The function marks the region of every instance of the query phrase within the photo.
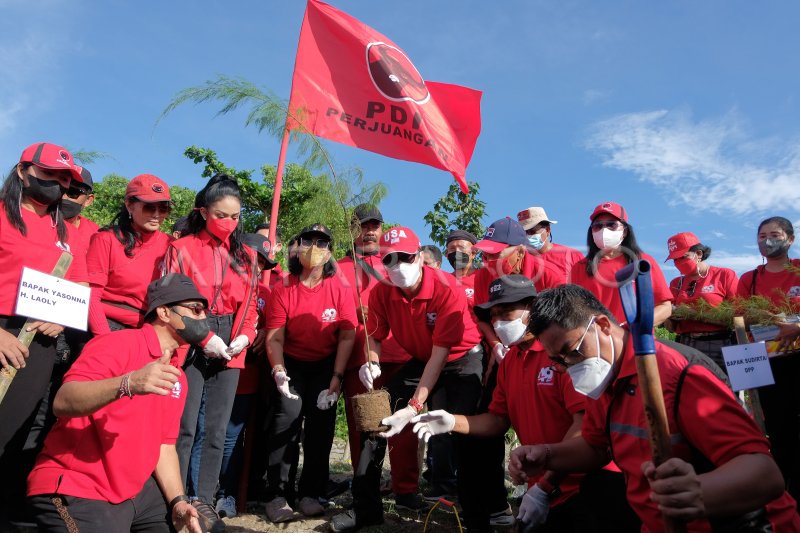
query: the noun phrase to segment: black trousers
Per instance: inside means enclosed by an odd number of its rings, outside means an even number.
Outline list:
[[[165,500],[154,478],[150,476],[140,492],[133,498],[114,505],[105,501],[53,494],[32,496],[29,500],[36,514],[36,520],[40,532],[65,533],[69,532],[65,518],[71,517],[80,533],[163,533],[174,531]],[[60,513],[53,499],[59,499],[63,507]]]
[[[483,349],[478,349],[455,361],[447,363],[442,370],[438,380],[426,402],[429,410],[444,409],[453,414],[475,415],[480,399]],[[458,496],[464,510],[464,520],[471,531],[489,530],[489,514],[480,500],[485,498],[485,480],[481,478],[482,470],[478,465],[487,459],[481,453],[480,439],[463,435],[453,434],[453,458],[458,481]],[[358,466],[352,483],[353,505],[358,521],[369,521],[382,516],[383,510],[379,488],[381,472],[386,451],[386,440],[366,433],[362,435],[362,450]],[[412,360],[405,365],[388,384],[393,410],[405,407],[419,384],[425,364],[417,360]]]
[[[683,334],[677,336],[677,342],[696,349],[708,356],[727,374],[727,370],[722,353],[722,348],[734,344],[732,333],[725,338],[698,338]]]
[[[334,355],[320,361],[300,361],[285,353],[285,364],[291,392],[299,396],[296,400],[285,398],[271,381],[271,402],[274,407],[268,433],[267,449],[268,453],[266,501],[279,497],[285,497],[291,506],[296,499],[306,497],[316,498],[325,496],[329,472],[329,458],[335,430],[336,405],[324,411],[317,408],[317,399],[320,392],[328,389],[333,371]],[[303,467],[295,495],[295,481],[301,438],[304,455]]]

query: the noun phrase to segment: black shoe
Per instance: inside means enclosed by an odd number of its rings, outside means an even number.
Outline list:
[[[423,492],[423,496],[424,500],[430,502],[436,502],[443,498],[444,499],[451,502],[455,502],[457,500],[457,496],[449,491],[444,490],[433,487]]]
[[[330,524],[330,531],[337,533],[347,533],[357,531],[363,527],[382,524],[383,522],[383,517],[381,516],[366,520],[364,519],[357,519],[355,511],[350,510],[332,517]]]
[[[226,529],[225,524],[212,506],[200,500],[196,500],[192,502],[192,504],[198,512],[201,528],[209,533],[223,533]]]
[[[404,509],[412,511],[420,511],[427,510],[431,507],[430,503],[426,501],[418,493],[408,493],[404,494],[395,494],[395,504],[396,508]]]
[[[331,479],[328,480],[326,488],[325,497],[328,500],[340,495],[350,489],[350,478],[337,482]]]

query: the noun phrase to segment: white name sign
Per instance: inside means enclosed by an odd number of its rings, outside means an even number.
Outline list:
[[[17,297],[15,314],[78,329],[83,331],[87,331],[88,314],[91,290],[85,286],[25,267],[22,275]]]
[[[733,391],[736,391],[755,388],[774,384],[774,379],[771,369],[765,343],[759,342],[748,344],[734,345],[721,348]]]

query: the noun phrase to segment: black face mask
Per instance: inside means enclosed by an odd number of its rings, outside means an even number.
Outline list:
[[[66,199],[62,199],[60,205],[60,211],[62,212],[64,219],[71,219],[79,215],[81,211],[83,206],[80,204]]]
[[[472,264],[472,260],[469,254],[459,251],[455,251],[447,254],[447,259],[451,266],[456,270],[458,270],[466,268]]]
[[[769,238],[758,242],[759,250],[764,257],[771,258],[777,258],[786,254],[791,246],[789,242],[785,239],[775,239]]]
[[[39,179],[32,175],[28,175],[28,186],[23,188],[23,194],[27,197],[36,202],[43,205],[50,206],[55,204],[60,201],[66,190],[58,181]]]
[[[207,318],[199,319],[194,319],[183,315],[179,315],[183,322],[184,328],[182,329],[176,329],[178,336],[189,344],[193,345],[197,345],[205,339],[210,331],[209,323]]]

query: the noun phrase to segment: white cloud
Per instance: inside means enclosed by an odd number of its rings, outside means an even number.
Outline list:
[[[721,231],[716,230],[712,230],[711,233],[714,237],[721,239],[727,239],[727,237],[725,233]]]
[[[771,139],[754,140],[747,137],[744,125],[734,111],[721,118],[702,121],[694,121],[688,112],[657,110],[619,115],[592,125],[586,144],[588,148],[602,155],[604,165],[636,174],[641,179],[663,189],[672,204],[683,203],[690,206],[719,213],[738,214],[797,212],[800,199],[800,141],[779,143]]]
[[[762,264],[762,257],[759,253],[751,254],[736,254],[723,251],[718,251],[714,250],[708,262],[716,266],[729,268],[735,271],[740,276],[745,272],[752,270],[757,266]]]
[[[608,92],[596,89],[588,89],[583,92],[582,100],[583,104],[587,106],[595,103],[599,101],[607,99],[609,95]]]

